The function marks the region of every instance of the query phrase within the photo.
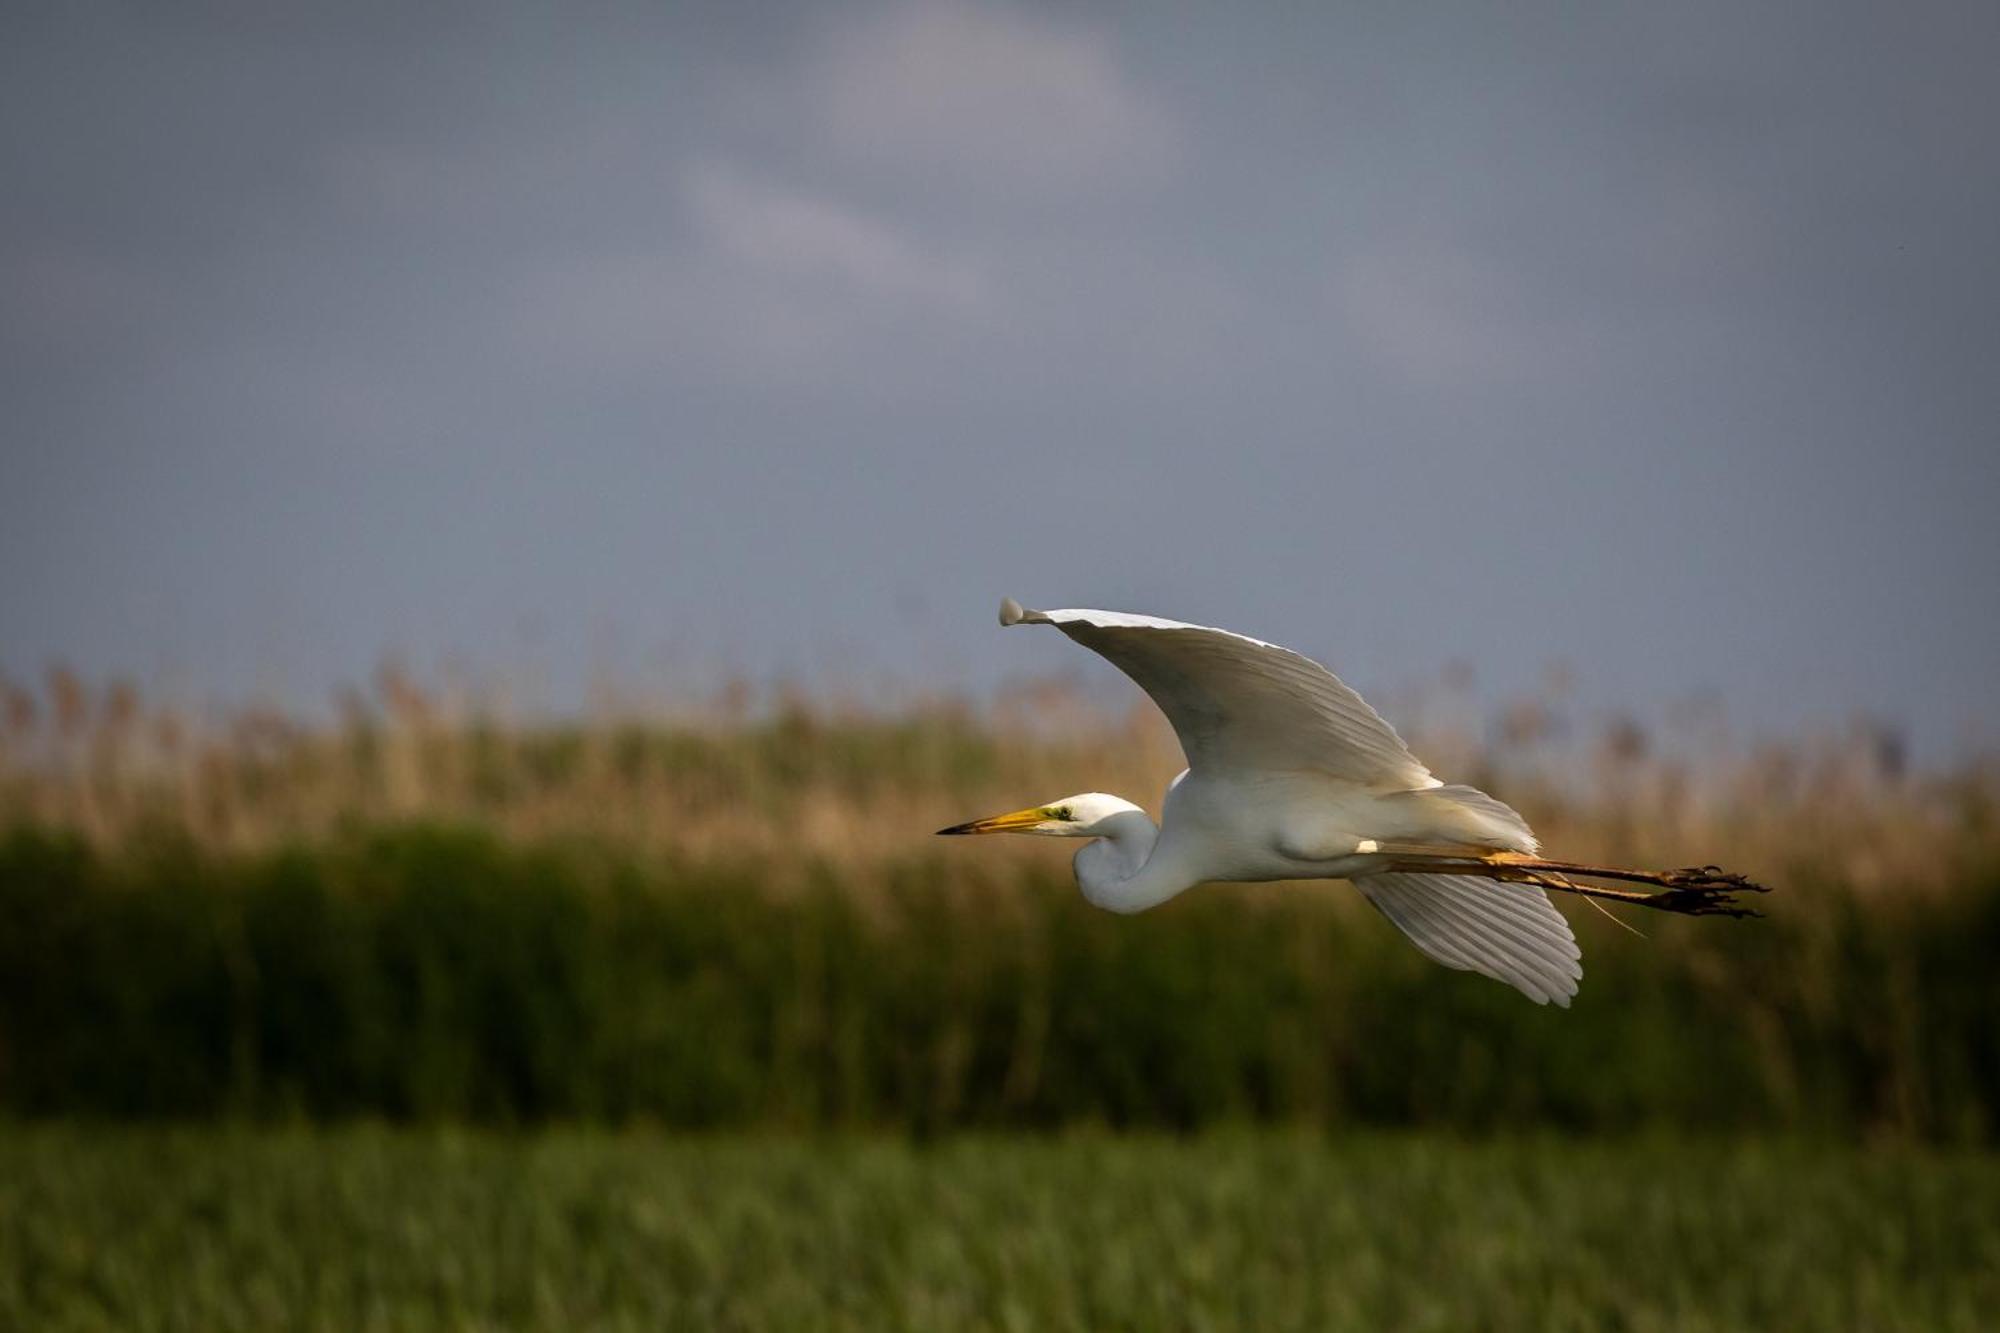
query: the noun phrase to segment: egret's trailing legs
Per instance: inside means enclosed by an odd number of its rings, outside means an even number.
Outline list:
[[[1532,884],[1542,888],[1689,915],[1760,916],[1759,912],[1734,901],[1737,892],[1766,893],[1768,887],[1713,865],[1658,871],[1646,871],[1542,859],[1509,852],[1478,854],[1431,854],[1415,852],[1397,855],[1387,868],[1391,872],[1472,875],[1500,881]],[[1657,892],[1643,893],[1574,882],[1570,875],[1660,886]]]

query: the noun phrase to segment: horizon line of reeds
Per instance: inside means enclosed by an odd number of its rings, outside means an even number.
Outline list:
[[[925,694],[886,703],[754,690],[741,682],[673,706],[605,696],[594,711],[573,718],[516,714],[490,694],[428,686],[390,665],[367,688],[342,691],[330,718],[261,703],[207,711],[149,698],[130,680],[93,684],[67,668],[50,671],[40,691],[0,679],[0,823],[74,830],[101,847],[166,834],[220,850],[256,851],[394,822],[465,824],[524,841],[564,834],[605,839],[641,851],[873,867],[909,856],[912,839],[971,815],[1087,789],[1119,791],[1150,805],[1182,763],[1171,734],[1148,702],[1109,708],[1065,678],[1019,681],[983,700]],[[1981,757],[1944,772],[1914,767],[1893,730],[1864,722],[1783,742],[1740,743],[1714,714],[1693,714],[1670,736],[1626,716],[1580,718],[1558,687],[1478,714],[1456,698],[1437,706],[1410,699],[1394,710],[1412,744],[1435,770],[1486,788],[1523,810],[1548,844],[1580,859],[1732,863],[1768,876],[1830,868],[1862,891],[1939,891],[2000,854],[2000,757]]]

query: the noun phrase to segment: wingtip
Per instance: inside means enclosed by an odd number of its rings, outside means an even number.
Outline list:
[[[1048,615],[1043,612],[1023,607],[1021,603],[1010,597],[1003,597],[999,613],[999,623],[1004,627],[1025,623],[1045,624],[1053,623]]]

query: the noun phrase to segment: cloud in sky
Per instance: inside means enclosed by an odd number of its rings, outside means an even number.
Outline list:
[[[986,604],[1001,592],[1207,618],[1327,653],[1367,684],[1470,656],[1500,685],[1567,658],[1621,700],[1716,686],[1751,721],[1870,707],[1946,736],[1983,715],[2000,611],[1990,535],[2000,417],[2000,175],[1989,168],[2000,25],[1990,4],[1816,9],[1811,21],[1719,4],[1561,15],[1475,5],[1163,11],[992,0],[878,0],[838,8],[776,2],[553,14],[539,9],[10,11],[0,22],[0,385],[10,416],[0,497],[0,668],[21,673],[58,654],[101,669],[163,669],[225,692],[276,675],[310,694],[393,648],[507,662],[524,620],[549,626],[552,680],[581,681],[606,623],[635,643],[760,671],[898,670],[976,684],[1050,661],[1039,645],[989,639]]]
[[[674,244],[592,251],[553,259],[522,276],[510,320],[529,356],[555,356],[585,374],[659,375],[698,367],[748,383],[824,382],[830,375],[866,373],[865,356],[883,340],[938,335],[977,315],[994,299],[988,278],[978,263],[829,198],[706,160],[681,170],[684,235]]]
[[[839,151],[850,158],[943,175],[996,192],[1024,188],[1075,188],[1150,176],[1170,164],[1175,146],[1171,118],[1128,74],[1109,35],[1066,16],[1056,17],[974,0],[910,0],[868,12],[834,34],[800,80]]]
[[[745,176],[733,169],[703,164],[687,172],[687,198],[697,230],[706,246],[750,271],[802,283],[832,282],[868,299],[904,301],[951,310],[968,310],[987,296],[984,276],[968,260],[934,253],[882,221],[859,214],[831,200]]]

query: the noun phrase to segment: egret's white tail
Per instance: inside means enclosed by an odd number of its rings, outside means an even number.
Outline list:
[[[1539,887],[1464,875],[1387,873],[1357,878],[1354,883],[1377,909],[1402,931],[1429,957],[1447,967],[1476,972],[1511,985],[1538,1003],[1568,1007],[1582,974],[1579,951],[1565,919]]]
[[[1396,793],[1386,799],[1401,806],[1417,841],[1448,845],[1479,847],[1533,854],[1539,849],[1539,842],[1523,817],[1506,804],[1476,788],[1458,783]]]

